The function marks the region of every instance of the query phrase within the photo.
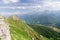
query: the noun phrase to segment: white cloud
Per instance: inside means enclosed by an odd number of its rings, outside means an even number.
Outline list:
[[[9,15],[10,16],[11,15],[18,14],[18,12],[11,12],[13,13],[9,12],[0,12],[1,17],[2,16],[6,16]]]
[[[4,6],[0,7],[0,9],[4,8],[11,9],[40,9],[42,7],[39,5],[35,5],[37,6]]]
[[[20,14],[27,14],[29,12],[24,12],[17,11],[13,12],[0,12],[0,16],[8,16]]]
[[[0,7],[1,10],[2,8],[5,9],[5,8],[10,9],[25,9],[27,7],[22,6],[24,7],[19,6],[15,7],[17,6],[4,6]]]
[[[14,2],[19,2],[19,0],[11,0],[11,2],[16,3]]]
[[[14,12],[12,13],[14,14],[10,13],[10,14],[14,15],[15,13],[15,15],[20,14],[26,14],[30,12],[26,11],[28,12],[23,12],[18,11]]]
[[[3,3],[10,3],[10,0],[2,0]]]
[[[58,1],[44,1],[42,7],[43,9],[52,10],[60,10],[60,2]]]
[[[7,4],[10,3],[15,3],[20,1],[18,0],[2,0],[2,2]]]

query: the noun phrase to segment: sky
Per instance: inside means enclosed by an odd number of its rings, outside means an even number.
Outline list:
[[[27,14],[31,12],[39,12],[47,10],[52,11],[56,11],[60,10],[60,0],[0,0],[0,15],[8,15],[21,14]]]

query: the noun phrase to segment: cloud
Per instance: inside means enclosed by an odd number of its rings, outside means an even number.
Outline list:
[[[35,9],[39,8],[40,10],[41,6],[42,5],[36,5],[34,6],[0,6],[0,9],[7,9],[5,8],[10,9]]]
[[[43,8],[45,10],[60,10],[60,1],[43,1],[42,9]]]
[[[0,12],[0,15],[3,16],[11,16],[9,15],[20,14],[18,12]]]
[[[16,3],[14,2],[19,2],[19,0],[11,0],[11,2]]]
[[[26,14],[30,12],[24,12],[16,11],[14,12],[0,12],[0,16],[8,16],[20,14]]]
[[[5,6],[5,7],[4,6],[1,7],[0,5],[0,9],[2,9],[0,12],[1,15],[14,15],[14,14],[26,14],[34,11],[36,12],[36,11],[39,11],[38,9],[41,9],[41,5],[35,5],[35,6]],[[18,11],[16,9],[21,9]],[[12,9],[11,11],[10,9]],[[4,11],[2,11],[3,9]],[[5,10],[7,10],[6,12]],[[6,9],[4,10],[4,9]],[[9,10],[9,11],[8,10]],[[16,11],[15,10],[16,10]],[[12,12],[11,12],[12,11]]]
[[[35,3],[35,4],[34,3],[33,4],[32,3],[30,5],[27,3],[28,5],[24,5],[21,3],[21,5],[20,5],[20,3],[18,4],[19,6],[16,5],[16,6],[0,6],[0,9],[3,9],[5,11],[6,9],[9,10],[9,12],[11,11],[14,11],[14,13],[13,14],[26,14],[26,13],[35,12],[37,11],[37,12],[44,11],[44,10],[51,10],[52,11],[53,10],[54,11],[54,10],[60,10],[60,1],[54,1],[54,0],[43,0],[41,4],[37,4]],[[18,2],[19,0],[3,0],[4,3],[15,3]],[[13,13],[8,13],[9,15]],[[38,2],[37,0],[34,0],[36,2],[36,1]],[[21,6],[22,4],[23,6]],[[11,8],[12,10],[10,10]],[[10,4],[13,5],[13,4]],[[15,11],[17,11],[15,12]],[[21,11],[23,11],[21,12]],[[4,9],[5,9],[5,10]],[[3,14],[3,13],[2,13]],[[6,13],[7,14],[7,13]]]
[[[4,6],[0,7],[0,9],[25,9],[27,7],[16,6],[18,7],[14,6]]]
[[[6,4],[11,3],[15,3],[20,1],[18,0],[2,0],[2,2]]]

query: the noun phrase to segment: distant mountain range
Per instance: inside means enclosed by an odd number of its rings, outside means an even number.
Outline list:
[[[29,24],[36,24],[49,25],[55,26],[59,28],[60,28],[60,11],[47,11],[47,10],[43,12],[34,12],[26,14],[21,15],[17,15],[22,19],[24,20]]]

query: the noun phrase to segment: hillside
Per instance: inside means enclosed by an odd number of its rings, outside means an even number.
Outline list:
[[[56,30],[54,30],[54,28],[51,28],[46,26],[42,26],[42,25],[32,25],[32,24],[31,25],[29,24],[27,25],[26,22],[25,22],[17,17],[14,18],[14,17],[9,18],[8,21],[10,23],[11,30],[13,30],[11,31],[12,32],[11,34],[12,34],[12,39],[14,35],[15,34],[14,29],[16,31],[16,36],[17,34],[20,34],[20,36],[18,35],[19,36],[19,38],[17,37],[19,40],[25,40],[26,39],[26,40],[60,40],[60,29],[58,33]],[[17,20],[15,20],[17,18]],[[16,27],[16,29],[14,27]],[[18,30],[18,29],[20,29]],[[12,31],[13,31],[13,32]],[[14,34],[13,33],[14,33]],[[22,38],[22,39],[21,39]],[[14,39],[13,39],[14,40]]]
[[[14,16],[16,17],[11,16],[13,17],[10,17],[7,19],[10,26],[10,31],[12,40],[40,40],[40,38],[39,34],[26,24],[23,20],[19,19],[17,18],[19,17]],[[15,21],[15,19],[16,19],[16,20]],[[17,21],[17,19],[18,19],[18,20]]]
[[[30,27],[31,27],[37,32],[41,35],[49,39],[50,40],[60,40],[60,30],[59,29],[54,27],[53,29],[53,27],[51,28],[47,26],[41,25],[30,25],[29,23]],[[58,31],[59,31],[59,32],[58,33]]]
[[[1,28],[2,28],[2,30],[4,30],[4,32],[2,33],[3,36],[2,36],[2,38],[1,38],[1,35],[0,35],[0,40],[60,40],[60,30],[58,31],[58,29],[57,28],[54,28],[54,31],[52,27],[50,28],[51,27],[43,26],[43,25],[32,25],[32,24],[27,24],[24,20],[20,19],[18,17],[14,15],[14,16],[12,16],[8,18],[2,17],[0,18],[0,34],[1,34]],[[6,28],[6,30],[4,30]],[[55,29],[57,29],[56,31]],[[3,39],[4,37],[5,39]],[[2,26],[1,26],[2,23]],[[6,35],[6,38],[5,35]],[[57,31],[58,31],[58,32]],[[5,33],[5,34],[4,34]],[[8,34],[7,33],[8,33]]]
[[[27,14],[19,15],[18,13],[18,16],[22,19],[26,21],[26,23],[31,24],[36,24],[49,25],[54,26],[60,28],[60,11],[47,11],[47,10],[43,12],[34,12]]]

